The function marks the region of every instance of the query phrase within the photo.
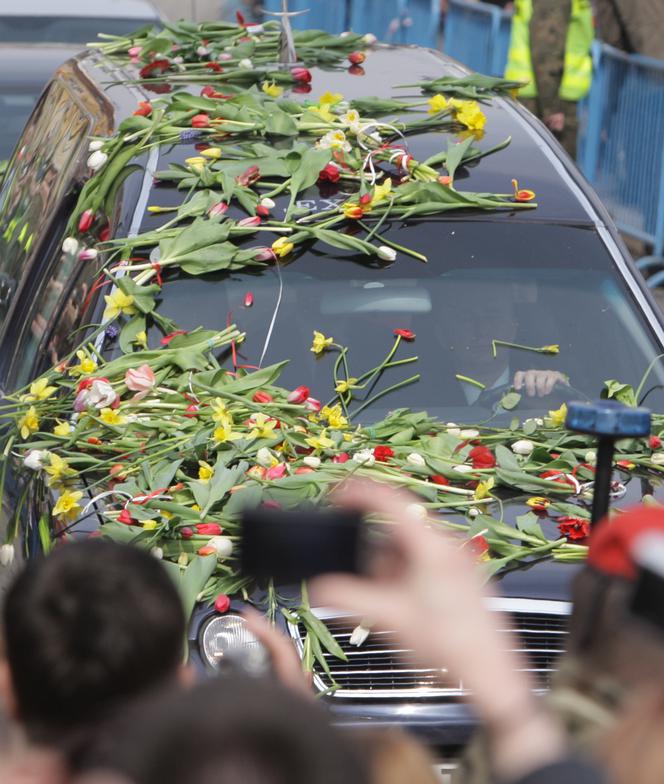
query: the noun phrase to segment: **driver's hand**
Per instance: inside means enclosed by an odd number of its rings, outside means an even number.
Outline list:
[[[558,383],[568,385],[568,380],[565,374],[558,371],[542,370],[529,370],[525,371],[517,371],[514,376],[513,385],[516,391],[522,391],[525,387],[525,393],[530,397],[543,397],[551,393],[554,387]]]

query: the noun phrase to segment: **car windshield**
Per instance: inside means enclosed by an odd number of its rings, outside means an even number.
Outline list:
[[[541,415],[570,399],[598,397],[609,378],[637,385],[650,362],[661,351],[642,312],[633,301],[606,248],[593,228],[494,220],[429,221],[407,229],[394,225],[383,233],[396,242],[414,246],[428,257],[427,264],[401,253],[393,263],[369,262],[348,253],[315,247],[294,260],[259,271],[165,280],[159,311],[187,329],[200,325],[221,329],[232,320],[246,333],[246,340],[225,361],[250,368],[288,360],[279,382],[288,389],[305,384],[324,403],[334,395],[335,380],[346,376],[338,348],[316,355],[310,351],[314,329],[334,338],[335,343],[349,350],[344,356],[349,376],[358,379],[382,363],[393,346],[395,328],[415,333],[414,341],[401,340],[392,360],[413,360],[388,368],[363,389],[357,389],[351,411],[374,399],[359,415],[360,421],[376,421],[399,406],[422,410],[445,421],[478,421],[491,416],[519,373],[530,374],[532,397],[526,392],[514,411],[498,413],[498,418]],[[664,405],[656,388],[647,400],[650,405]],[[663,383],[657,371],[647,386]],[[253,296],[253,306],[244,304],[249,293]]]
[[[117,35],[127,35],[145,24],[153,24],[155,19],[109,18],[105,17],[39,16],[15,16],[0,16],[0,43],[62,43],[85,44],[96,39],[99,32]]]
[[[0,92],[0,161],[10,157],[41,91],[41,87],[35,87],[33,91],[11,92]]]

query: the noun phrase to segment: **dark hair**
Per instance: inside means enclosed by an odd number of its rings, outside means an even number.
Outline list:
[[[48,743],[77,727],[85,727],[105,717],[127,699],[148,691],[174,678],[183,656],[185,621],[181,602],[173,582],[157,559],[136,547],[98,539],[63,544],[47,557],[30,561],[9,587],[3,610],[5,652],[9,666],[20,718],[32,740]]]
[[[363,758],[353,744],[331,725],[322,706],[299,696],[273,681],[234,675],[232,680],[223,678],[207,681],[190,690],[172,693],[150,701],[124,719],[124,733],[114,734],[118,744],[108,757],[110,765],[137,784],[341,784],[365,784],[369,776]]]

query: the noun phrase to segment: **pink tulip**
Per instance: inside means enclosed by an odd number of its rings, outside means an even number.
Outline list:
[[[254,256],[254,260],[259,261],[272,261],[276,260],[276,253],[270,248],[266,247],[264,248],[257,248]]]
[[[253,227],[261,225],[261,218],[258,216],[253,216],[251,217],[247,217],[242,219],[238,221],[237,225],[241,227]]]
[[[222,201],[213,205],[208,211],[208,215],[211,217],[215,217],[220,216],[226,213],[228,209],[228,204]]]
[[[129,390],[136,392],[134,396],[134,400],[140,400],[150,393],[156,384],[156,378],[154,373],[148,364],[144,364],[136,369],[130,369],[126,372],[124,381]]]
[[[299,386],[291,392],[287,397],[287,403],[301,404],[306,402],[309,397],[309,388],[305,386]]]
[[[311,411],[316,412],[320,412],[322,406],[320,401],[312,397],[308,397],[304,402],[305,408]]]
[[[266,473],[266,480],[272,480],[279,479],[283,477],[287,474],[287,467],[285,463],[281,463],[268,469]]]

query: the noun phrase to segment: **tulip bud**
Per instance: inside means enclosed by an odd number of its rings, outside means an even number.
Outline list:
[[[515,442],[511,445],[511,449],[515,454],[525,456],[529,455],[533,451],[534,447],[533,442],[527,439],[520,439]]]
[[[308,387],[304,386],[299,386],[291,392],[287,397],[287,403],[301,404],[306,402],[310,391]]]
[[[412,515],[421,519],[427,518],[428,514],[427,509],[422,504],[416,503],[412,503],[407,505],[407,512]]]
[[[349,640],[349,644],[356,647],[360,647],[364,643],[368,637],[370,633],[370,629],[361,624],[353,630]]]
[[[262,403],[268,403],[273,401],[273,397],[268,393],[264,391],[260,390],[254,394],[252,398],[253,402]]]
[[[361,52],[353,52],[348,55],[348,60],[354,65],[359,65],[363,63],[366,59],[366,55]]]
[[[230,607],[231,602],[229,597],[225,594],[219,594],[216,598],[214,604],[215,609],[218,613],[222,614],[228,611]]]
[[[305,401],[304,405],[306,409],[316,413],[320,412],[322,405],[320,401],[312,397],[308,397]]]
[[[205,57],[209,55],[210,51],[207,47],[203,46],[199,46],[196,50],[196,54],[200,57]]]
[[[256,216],[247,217],[242,219],[238,221],[237,225],[240,227],[255,227],[261,225],[261,220],[260,216],[256,215]]]
[[[62,248],[63,253],[74,255],[78,251],[79,245],[78,241],[73,237],[68,237],[63,241]]]
[[[247,292],[245,295],[244,301],[243,303],[246,308],[253,306],[254,301],[254,297],[252,292]]]
[[[95,172],[102,168],[108,159],[108,155],[100,150],[97,150],[90,155],[87,160],[87,166]]]
[[[332,462],[338,464],[342,464],[348,461],[351,457],[347,453],[343,452],[336,455],[332,457]]]
[[[252,70],[254,67],[252,61],[248,58],[246,58],[239,61],[238,66],[239,68],[248,70]]]
[[[156,546],[152,548],[151,547],[150,554],[158,560],[162,560],[164,555],[163,550],[161,547]]]
[[[82,262],[90,261],[96,259],[98,255],[98,251],[93,248],[83,248],[78,255],[78,260]]]
[[[270,210],[275,208],[276,204],[273,199],[267,197],[263,197],[260,201],[260,206]]]
[[[406,458],[408,463],[415,466],[420,467],[424,467],[426,464],[425,458],[420,454],[416,452],[412,452]]]
[[[460,436],[465,439],[473,439],[479,437],[479,431],[474,429],[464,429],[460,431]]]
[[[372,33],[368,33],[363,36],[364,43],[365,42],[368,46],[374,45],[377,41],[377,36]]]
[[[10,566],[14,560],[15,554],[15,549],[13,544],[7,543],[0,546],[0,564],[4,567]]]
[[[397,253],[394,249],[384,245],[377,248],[377,255],[379,259],[387,261],[393,261],[396,259]]]
[[[208,215],[211,217],[216,217],[224,215],[228,209],[228,204],[222,201],[213,205],[208,211]]]
[[[270,248],[258,248],[255,253],[254,260],[259,261],[273,261],[276,259],[276,255],[274,251]]]
[[[310,83],[312,79],[311,73],[308,69],[301,67],[298,67],[291,69],[291,74],[297,82],[306,83]]]
[[[271,451],[266,447],[262,447],[257,451],[256,458],[256,462],[260,465],[267,468],[271,467],[275,461],[275,459]]]
[[[231,557],[233,550],[233,543],[230,538],[223,536],[214,536],[209,540],[208,545],[214,549],[218,558],[221,559]]]
[[[458,437],[461,435],[461,430],[456,424],[452,422],[448,422],[446,426],[446,432],[451,435]]]
[[[82,233],[89,231],[94,222],[95,218],[95,213],[90,209],[86,209],[81,215],[79,219],[78,230]]]
[[[310,468],[315,469],[319,468],[321,464],[321,459],[314,455],[310,455],[303,458],[303,463]]]
[[[90,153],[98,151],[104,146],[105,142],[101,140],[92,140],[89,144],[88,149]]]
[[[216,536],[222,534],[222,528],[219,524],[215,523],[199,523],[194,526],[198,535],[205,536]]]
[[[34,471],[37,471],[43,468],[43,462],[49,453],[47,450],[38,450],[34,449],[29,451],[25,456],[23,462],[24,466]]]
[[[185,410],[184,417],[189,418],[196,418],[198,414],[199,408],[196,404],[190,404]]]
[[[473,519],[480,515],[480,511],[477,507],[472,507],[468,509],[468,516]]]
[[[180,528],[180,534],[183,539],[190,539],[193,537],[194,533],[192,528],[187,526],[185,527]]]
[[[209,127],[210,123],[210,119],[208,115],[203,113],[195,115],[192,119],[191,122],[192,127],[197,128],[204,128]]]

